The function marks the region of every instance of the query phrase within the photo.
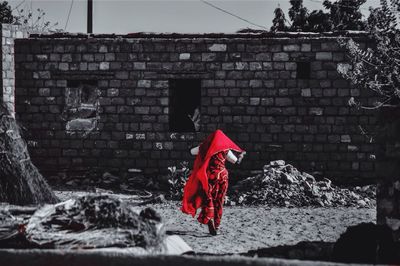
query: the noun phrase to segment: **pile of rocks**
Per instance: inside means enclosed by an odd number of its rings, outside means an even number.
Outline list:
[[[97,172],[94,172],[88,175],[83,178],[77,178],[64,182],[62,187],[72,188],[74,189],[78,188],[80,189],[84,188],[85,190],[90,191],[94,188],[112,193],[112,191],[120,192],[130,194],[140,194],[149,194],[145,191],[150,190],[158,189],[158,184],[152,179],[144,176],[140,169],[129,169],[127,173],[122,176],[118,176],[113,174],[109,172],[105,172],[101,174]]]
[[[288,207],[321,206],[342,206],[373,207],[376,203],[376,196],[375,187],[371,185],[362,187],[348,188],[340,188],[332,184],[331,180],[326,178],[317,181],[313,176],[305,172],[301,172],[291,165],[282,160],[277,160],[265,165],[262,173],[255,176],[249,177],[237,183],[232,189],[226,203],[229,205],[246,204],[262,204],[271,206]]]

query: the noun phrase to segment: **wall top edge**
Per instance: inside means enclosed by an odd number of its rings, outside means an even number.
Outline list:
[[[57,33],[35,34],[30,34],[29,39],[103,39],[135,39],[139,38],[172,39],[189,39],[193,38],[204,39],[232,39],[236,38],[243,39],[252,39],[269,38],[273,39],[288,38],[290,39],[295,38],[303,38],[316,39],[320,38],[327,39],[341,37],[358,37],[365,38],[369,35],[365,32],[359,31],[342,31],[338,32],[313,33],[307,32],[266,32],[244,33],[163,33],[141,32],[125,34],[122,35],[118,34],[97,34],[75,33]]]

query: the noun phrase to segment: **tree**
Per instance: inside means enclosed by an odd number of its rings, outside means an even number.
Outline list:
[[[308,23],[309,31],[316,32],[324,32],[331,31],[332,29],[332,22],[329,15],[321,10],[317,11],[316,9],[309,14],[308,19]]]
[[[364,4],[367,0],[339,0],[333,3],[328,0],[324,0],[323,4],[325,8],[330,10],[330,18],[333,24],[333,30],[364,30],[364,24],[362,21],[362,15],[360,11],[360,6]]]
[[[271,31],[275,32],[278,31],[286,31],[288,28],[285,23],[286,21],[285,15],[282,9],[278,6],[275,10],[274,12],[275,16],[273,20],[273,24],[271,27]]]
[[[366,24],[366,29],[371,40],[375,48],[364,50],[353,40],[341,39],[340,44],[346,48],[351,66],[341,65],[338,66],[338,71],[355,86],[361,89],[369,89],[376,92],[380,99],[375,106],[368,108],[377,108],[385,104],[395,102],[400,99],[400,31],[397,26],[400,12],[400,1],[396,0],[390,1],[390,5],[386,0],[381,0],[381,7],[373,9],[371,9],[371,13]],[[352,103],[360,106],[356,101],[352,101]]]
[[[0,3],[0,22],[2,23],[6,23],[10,24],[14,22],[15,20],[14,16],[12,15],[12,11],[10,6],[9,5],[7,1],[4,1]]]
[[[18,24],[29,33],[37,33],[54,32],[58,32],[62,31],[61,29],[57,29],[54,27],[58,26],[58,22],[54,23],[52,23],[44,18],[46,14],[43,9],[38,8],[35,13],[31,10],[23,10],[25,9],[16,10],[18,14],[18,15],[15,16],[15,24]]]
[[[308,13],[308,9],[307,8],[303,6],[303,0],[290,0],[291,7],[290,8],[288,13],[290,18],[292,22],[292,24],[290,28],[291,31],[309,31]]]
[[[0,106],[0,202],[7,202],[12,204],[23,205],[33,204],[54,203],[59,201],[45,180],[31,161],[25,141],[21,137],[19,128],[15,120],[10,114],[4,106]]]
[[[370,9],[371,13],[365,25],[373,48],[361,49],[359,44],[351,40],[343,39],[339,42],[346,48],[351,66],[338,65],[339,72],[355,86],[361,90],[366,89],[372,90],[379,98],[373,106],[364,106],[353,98],[348,102],[361,109],[371,109],[376,111],[377,119],[373,134],[377,137],[375,142],[379,145],[375,152],[379,161],[378,170],[379,174],[377,196],[377,223],[386,224],[393,230],[393,236],[396,241],[400,240],[397,232],[398,226],[391,221],[399,222],[400,218],[400,194],[398,190],[400,166],[399,161],[400,123],[400,32],[398,25],[400,18],[400,0],[380,0],[381,6],[375,9]]]

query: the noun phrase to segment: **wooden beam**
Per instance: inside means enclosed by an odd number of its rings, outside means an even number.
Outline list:
[[[93,0],[88,0],[87,5],[87,33],[93,33]]]

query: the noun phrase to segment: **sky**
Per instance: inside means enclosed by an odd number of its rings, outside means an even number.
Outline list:
[[[135,32],[166,32],[189,33],[204,33],[215,32],[232,33],[244,28],[269,29],[272,23],[274,9],[279,5],[286,14],[290,5],[288,0],[221,0],[217,1],[211,0],[183,0],[179,1],[163,0],[93,0],[93,33],[112,33],[123,34]],[[57,28],[70,32],[86,32],[87,0],[7,0],[16,14],[16,10],[33,10],[37,15],[37,8],[43,9],[46,13],[45,19],[53,24],[58,23]],[[322,0],[304,0],[304,5],[310,10],[323,9]],[[368,6],[375,7],[379,5],[379,0],[368,0],[362,7],[362,11],[365,16],[369,15]],[[255,26],[249,23],[239,19],[205,3],[205,1],[229,12],[259,26]]]

